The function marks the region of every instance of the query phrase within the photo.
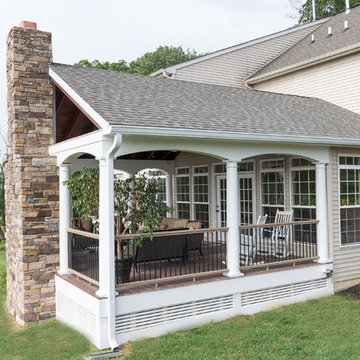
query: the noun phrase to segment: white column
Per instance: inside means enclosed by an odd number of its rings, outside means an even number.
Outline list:
[[[172,175],[171,173],[167,173],[166,176],[166,203],[168,207],[172,207],[173,205],[173,188],[172,179]],[[169,211],[169,213],[167,213],[167,217],[172,217],[172,215]]]
[[[60,261],[59,274],[69,274],[68,269],[69,263],[68,258],[69,254],[68,249],[68,234],[66,228],[71,228],[71,201],[70,192],[66,184],[64,186],[64,182],[70,179],[70,164],[61,164],[59,167],[59,251]]]
[[[228,277],[237,277],[243,275],[240,271],[240,250],[239,219],[240,219],[239,212],[239,191],[237,167],[237,162],[233,161],[229,161],[226,163],[227,205],[227,226],[229,229],[227,236],[227,267],[229,270]]]
[[[322,263],[326,263],[330,261],[329,256],[328,231],[328,222],[327,199],[326,172],[325,163],[315,163],[316,169],[316,215],[319,222],[317,225],[317,250],[319,258],[318,262]]]
[[[114,232],[114,170],[114,161],[112,155],[107,158],[103,158],[99,159],[99,288],[97,292],[98,296],[104,297],[115,296],[115,255]]]

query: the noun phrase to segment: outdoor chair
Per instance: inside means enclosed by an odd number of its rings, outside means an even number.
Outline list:
[[[243,261],[243,265],[248,266],[253,265],[256,256],[258,251],[258,246],[259,242],[263,239],[263,227],[259,228],[250,229],[249,234],[240,234],[240,254],[245,255],[245,260]],[[267,214],[263,216],[259,216],[257,221],[257,225],[261,225],[266,223],[267,218]]]
[[[273,253],[274,256],[278,258],[287,258],[290,254],[290,249],[291,233],[292,225],[278,225],[273,228],[271,240],[274,245],[275,250]],[[293,211],[283,211],[277,210],[274,223],[287,223],[293,221]]]

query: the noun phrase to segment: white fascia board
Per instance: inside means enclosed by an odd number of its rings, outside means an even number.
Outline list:
[[[64,81],[59,75],[57,75],[55,71],[49,68],[49,72],[50,78],[64,90],[68,96],[96,122],[103,130],[109,127],[109,123],[94,110],[83,98]]]
[[[297,63],[266,73],[262,75],[255,76],[251,75],[245,80],[248,85],[252,85],[278,77],[287,74],[307,68],[313,66],[318,65],[342,57],[356,53],[360,51],[360,44],[356,42],[356,44],[327,53],[308,60]]]
[[[331,145],[360,146],[360,139],[333,138],[329,137],[323,137],[319,136],[315,137],[307,136],[285,135],[263,134],[244,133],[201,130],[187,129],[176,129],[152,127],[139,127],[131,126],[111,125],[111,132],[113,133],[117,132],[125,135],[163,136],[189,138],[198,138],[222,140],[256,141],[267,142],[299,143]]]
[[[102,130],[98,130],[93,132],[76,137],[58,143],[49,146],[49,155],[56,155],[61,153],[65,151],[81,149],[85,146],[88,146],[100,142],[103,138],[104,135],[108,135]]]
[[[176,70],[190,65],[222,55],[231,52],[266,41],[271,40],[278,37],[289,34],[296,31],[317,25],[319,25],[328,20],[329,18],[321,19],[317,21],[305,24],[294,28],[290,28],[285,30],[258,38],[233,46],[210,53],[195,59],[190,60],[182,63],[171,66],[166,68],[166,72],[173,74],[176,74]]]

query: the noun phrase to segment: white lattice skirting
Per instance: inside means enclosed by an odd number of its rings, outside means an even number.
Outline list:
[[[119,344],[146,337],[155,337],[169,332],[201,325],[214,321],[220,321],[238,314],[251,314],[279,306],[333,294],[333,287],[331,279],[327,277],[326,273],[333,265],[318,265],[303,268],[269,273],[199,284],[194,284],[182,287],[117,297],[116,302],[116,334]],[[57,318],[73,327],[86,336],[99,348],[107,348],[107,322],[105,301],[96,299],[73,286],[57,276],[56,286],[57,300]]]

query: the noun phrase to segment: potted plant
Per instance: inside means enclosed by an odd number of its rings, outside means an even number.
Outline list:
[[[121,218],[122,226],[123,229],[122,234],[126,234],[127,232],[139,234],[135,241],[126,245],[131,247],[140,246],[144,237],[152,238],[153,231],[159,227],[161,217],[168,212],[172,212],[174,210],[168,207],[161,196],[161,185],[157,180],[147,178],[144,174],[124,179],[114,178],[114,216]],[[72,178],[65,182],[71,191],[73,214],[83,219],[91,218],[98,219],[99,195],[99,173],[98,169],[84,169],[73,174]],[[131,268],[134,259],[135,253],[127,251],[122,249],[117,255],[116,264],[116,276],[117,282],[128,282]],[[93,232],[98,232],[98,223],[96,220],[93,228]]]

